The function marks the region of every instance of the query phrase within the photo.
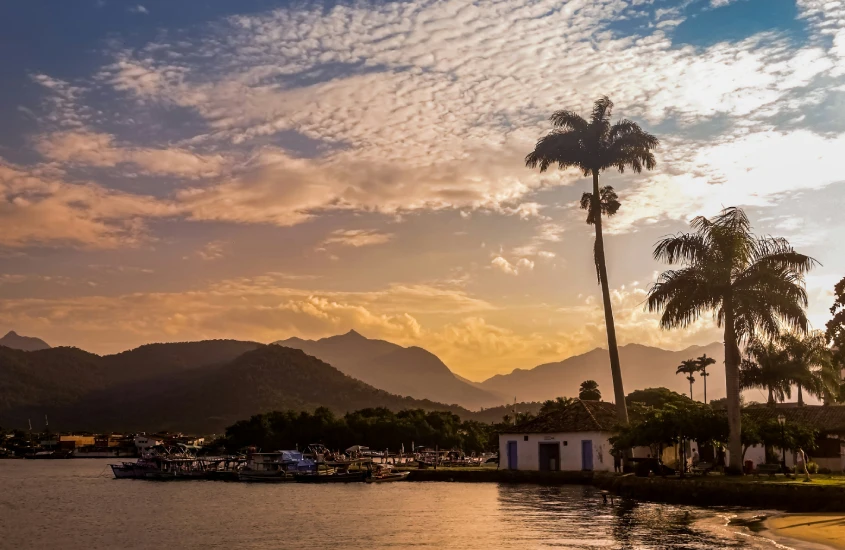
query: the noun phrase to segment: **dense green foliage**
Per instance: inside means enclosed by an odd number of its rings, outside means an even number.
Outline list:
[[[834,292],[835,295],[834,302],[830,309],[832,317],[826,324],[826,335],[834,350],[834,365],[841,370],[845,368],[845,276],[835,285]],[[838,401],[845,402],[845,380],[840,380],[840,389],[838,397]]]
[[[482,452],[496,448],[498,440],[493,427],[476,421],[463,421],[456,415],[447,411],[425,411],[421,409],[406,409],[395,413],[384,407],[363,409],[337,416],[325,407],[318,407],[314,413],[292,411],[275,411],[253,416],[249,419],[240,421],[227,428],[224,443],[231,450],[237,450],[249,446],[255,446],[267,451],[271,450],[301,448],[310,443],[321,443],[331,449],[342,450],[357,444],[365,445],[374,450],[385,450],[398,451],[403,445],[406,452],[410,452],[412,443],[417,447],[438,447],[445,450],[460,449],[466,452]]]
[[[629,407],[638,404],[645,407],[664,408],[668,405],[676,407],[688,406],[692,403],[688,397],[663,387],[658,388],[648,388],[631,392],[626,398]]]

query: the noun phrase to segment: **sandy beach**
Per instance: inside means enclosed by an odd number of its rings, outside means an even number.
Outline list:
[[[823,545],[830,548],[845,549],[845,515],[841,514],[788,514],[769,518],[765,523],[766,527],[770,530],[773,535],[799,541]]]

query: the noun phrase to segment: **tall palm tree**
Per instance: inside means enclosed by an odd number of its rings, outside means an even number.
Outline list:
[[[716,360],[704,354],[697,359],[699,373],[702,378],[704,386],[703,385],[704,393],[704,403],[707,404],[707,395],[706,391],[707,385],[707,377],[711,374],[706,372],[707,367],[711,365],[716,364]]]
[[[829,403],[831,396],[838,393],[840,378],[839,371],[833,360],[833,354],[827,344],[827,338],[825,334],[819,331],[814,331],[805,335],[786,333],[781,336],[781,340],[789,357],[792,368],[792,381],[797,387],[798,404],[803,405],[803,390]]]
[[[526,156],[526,165],[531,168],[537,167],[544,173],[550,166],[557,165],[560,169],[577,168],[585,177],[592,176],[592,192],[586,197],[590,208],[586,223],[595,226],[594,259],[597,271],[598,282],[601,286],[611,368],[618,419],[623,424],[628,422],[627,410],[614,324],[605,256],[601,214],[612,215],[619,209],[619,203],[612,188],[599,188],[599,175],[606,170],[616,168],[622,173],[627,167],[639,174],[644,167],[650,171],[657,165],[652,150],[659,144],[658,139],[642,130],[638,124],[626,119],[611,124],[613,103],[605,96],[595,101],[589,122],[573,111],[561,110],[549,117],[555,129],[538,141],[533,151]]]
[[[731,470],[741,472],[742,460],[739,369],[741,358],[738,346],[760,333],[775,338],[784,324],[794,330],[807,331],[806,312],[807,299],[803,275],[817,263],[813,258],[797,253],[785,239],[755,236],[745,212],[738,208],[727,208],[711,219],[696,217],[691,223],[692,233],[669,236],[656,243],[654,258],[684,267],[663,272],[649,291],[647,306],[649,311],[662,311],[660,322],[661,328],[687,327],[707,311],[712,311],[717,324],[724,329],[727,408],[730,431],[729,445]]]
[[[693,384],[695,380],[694,374],[699,369],[697,360],[692,359],[682,361],[680,366],[677,367],[675,375],[683,373],[687,375],[686,377],[690,385],[690,399],[693,400]]]
[[[760,388],[766,389],[768,393],[767,404],[771,407],[775,407],[777,401],[783,402],[787,398],[791,398],[791,382],[794,375],[794,370],[788,352],[780,342],[778,338],[767,341],[763,341],[756,339],[748,343],[745,349],[746,358],[742,359],[740,366],[739,383],[741,389]]]

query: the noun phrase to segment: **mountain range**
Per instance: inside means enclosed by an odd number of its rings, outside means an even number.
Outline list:
[[[176,344],[154,344],[114,355],[101,357],[75,348],[61,347],[31,352],[0,348],[0,425],[7,427],[26,427],[29,419],[40,419],[47,415],[53,429],[98,431],[171,430],[220,433],[228,425],[258,413],[284,409],[309,410],[325,405],[338,414],[367,407],[385,407],[395,410],[414,408],[429,410],[449,410],[469,419],[473,413],[463,408],[393,395],[347,376],[331,366],[298,350],[249,342],[219,340]]]
[[[345,374],[391,393],[450,404],[457,404],[472,409],[501,405],[504,401],[500,396],[482,389],[465,379],[458,377],[435,355],[419,346],[404,347],[383,340],[369,339],[352,330],[345,334],[314,340],[295,338],[273,342],[278,345],[299,349],[330,364]]]
[[[249,341],[215,340],[195,342],[150,344],[117,354],[101,356],[71,347],[51,348],[41,340],[11,334],[4,337],[6,344],[40,348],[29,351],[0,345],[0,427],[26,427],[28,418],[39,419],[48,413],[52,427],[64,430],[176,430],[218,432],[235,421],[260,412],[288,408],[308,410],[324,405],[339,413],[364,407],[415,408],[452,411],[463,417],[488,422],[500,420],[515,399],[538,409],[540,401],[560,396],[577,396],[579,383],[590,378],[597,381],[606,401],[613,398],[607,350],[597,348],[584,354],[476,382],[457,376],[435,355],[419,347],[403,347],[383,340],[369,339],[352,330],[346,334],[315,340],[292,338],[267,345]],[[688,381],[674,373],[680,361],[707,353],[718,362],[709,369],[708,400],[724,397],[723,347],[717,343],[674,351],[632,344],[619,348],[626,391],[662,386],[687,395]],[[703,388],[699,377],[693,395],[700,400]]]
[[[524,401],[541,401],[559,396],[577,397],[581,381],[592,379],[597,382],[605,400],[613,400],[613,390],[608,351],[602,348],[596,348],[588,352],[559,361],[540,365],[530,369],[516,369],[508,374],[494,376],[480,383],[479,387],[493,393]],[[708,401],[725,397],[724,346],[720,343],[713,343],[705,346],[692,346],[680,351],[673,351],[636,344],[630,344],[619,347],[620,362],[623,370],[623,382],[626,393],[639,389],[651,387],[664,387],[682,394],[689,395],[689,383],[684,375],[675,375],[676,367],[684,360],[698,357],[705,354],[715,359],[717,363],[708,367],[707,392]],[[696,400],[702,400],[704,391],[700,376],[696,376],[692,394]]]

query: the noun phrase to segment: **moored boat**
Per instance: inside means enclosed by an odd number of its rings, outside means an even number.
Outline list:
[[[410,473],[409,471],[395,471],[391,465],[385,464],[376,464],[374,473],[364,480],[368,483],[379,483],[401,481],[407,479]]]

